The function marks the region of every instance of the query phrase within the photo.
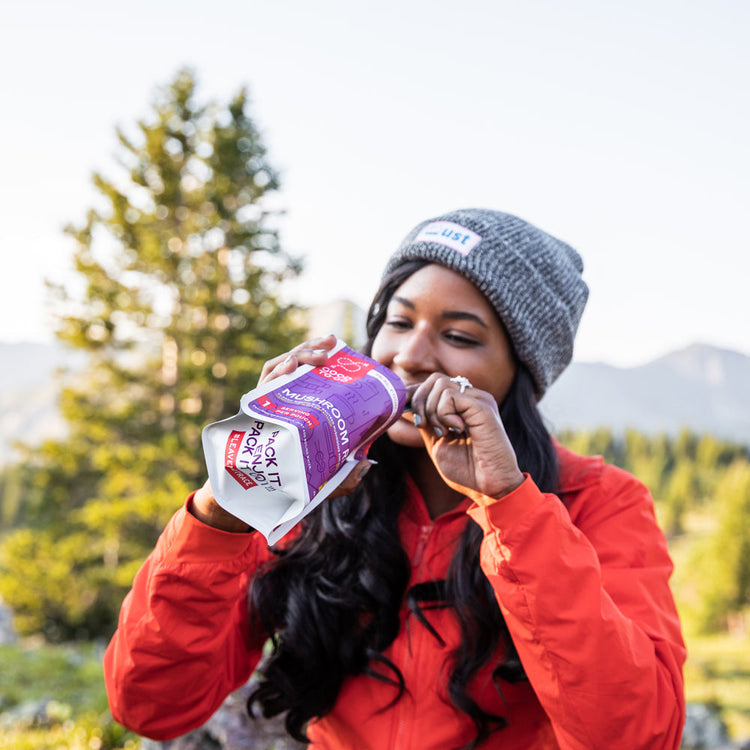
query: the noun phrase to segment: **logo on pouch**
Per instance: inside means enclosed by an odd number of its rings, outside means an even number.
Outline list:
[[[426,241],[439,243],[456,251],[465,256],[482,240],[481,236],[454,222],[442,221],[436,221],[428,224],[420,230],[414,241]]]
[[[311,371],[325,378],[342,383],[351,383],[358,380],[375,368],[376,364],[358,357],[352,353],[347,353],[342,350],[329,357],[324,366],[316,367]]]

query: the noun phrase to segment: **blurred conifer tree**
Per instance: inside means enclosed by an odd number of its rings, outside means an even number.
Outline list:
[[[300,263],[281,249],[276,224],[279,214],[271,204],[279,179],[268,161],[259,130],[248,114],[247,92],[243,89],[225,106],[197,103],[195,75],[184,69],[155,98],[148,116],[130,133],[117,130],[120,173],[110,179],[95,173],[93,180],[99,198],[82,225],[65,229],[75,243],[74,261],[81,287],[76,290],[50,285],[59,314],[57,336],[67,344],[88,353],[88,367],[74,383],[63,390],[60,403],[71,432],[66,440],[47,442],[16,471],[24,478],[23,516],[28,526],[7,536],[0,551],[0,593],[15,612],[22,632],[44,632],[52,639],[107,635],[113,628],[119,606],[137,568],[168,519],[187,494],[206,479],[200,437],[202,426],[237,412],[241,394],[255,386],[263,361],[299,342],[301,335],[294,306],[281,301],[281,284],[300,270]]]

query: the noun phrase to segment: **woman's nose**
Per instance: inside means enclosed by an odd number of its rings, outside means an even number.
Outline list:
[[[399,338],[399,347],[393,359],[393,364],[407,372],[413,373],[423,371],[433,372],[436,368],[436,355],[431,335],[423,328],[416,326],[406,335]]]

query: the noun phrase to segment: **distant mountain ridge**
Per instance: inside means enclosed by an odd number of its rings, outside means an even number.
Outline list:
[[[704,344],[693,344],[687,348],[667,354],[642,366],[621,368],[599,363],[573,363],[552,387],[541,403],[542,411],[554,431],[565,429],[590,429],[600,426],[606,426],[619,433],[630,427],[649,434],[660,432],[675,434],[685,428],[697,433],[711,433],[720,438],[750,444],[750,357],[738,352]]]
[[[648,434],[663,432],[674,435],[686,427],[696,433],[711,433],[717,437],[750,445],[750,356],[705,344],[695,344],[684,349],[667,354],[642,366],[625,368],[599,363],[574,362],[550,389],[541,403],[541,410],[553,432],[569,429],[593,429],[604,425],[619,434],[629,427]],[[0,343],[0,466],[13,460],[12,442],[19,440],[35,444],[47,437],[59,437],[65,434],[65,426],[58,409],[59,382],[54,373],[60,368],[76,367],[81,362],[80,355],[54,344]]]
[[[82,359],[80,353],[70,351],[57,344],[24,343],[0,343],[0,465],[6,464],[14,458],[13,444],[18,440],[34,445],[49,437],[62,437],[67,427],[59,412],[58,401],[60,382],[57,376],[58,371],[80,366]]]

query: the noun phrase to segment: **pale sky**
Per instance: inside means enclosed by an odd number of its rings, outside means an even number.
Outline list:
[[[698,341],[750,353],[750,244],[747,224],[750,211],[750,6],[745,0],[569,0],[564,3],[540,0],[381,0],[374,2],[287,0],[135,0],[119,4],[90,0],[29,0],[6,5],[0,27],[2,174],[0,181],[0,242],[6,269],[0,277],[0,342],[53,340],[46,314],[44,279],[67,279],[73,244],[61,231],[67,222],[80,224],[94,200],[91,172],[114,173],[115,125],[127,126],[147,114],[154,92],[186,64],[197,72],[200,99],[225,101],[244,84],[250,91],[252,115],[263,132],[271,163],[281,172],[282,239],[288,251],[306,257],[305,275],[288,291],[305,304],[344,297],[367,306],[389,254],[415,223],[454,208],[479,206],[512,212],[569,242],[582,254],[591,294],[577,339],[576,359],[631,366]]]

